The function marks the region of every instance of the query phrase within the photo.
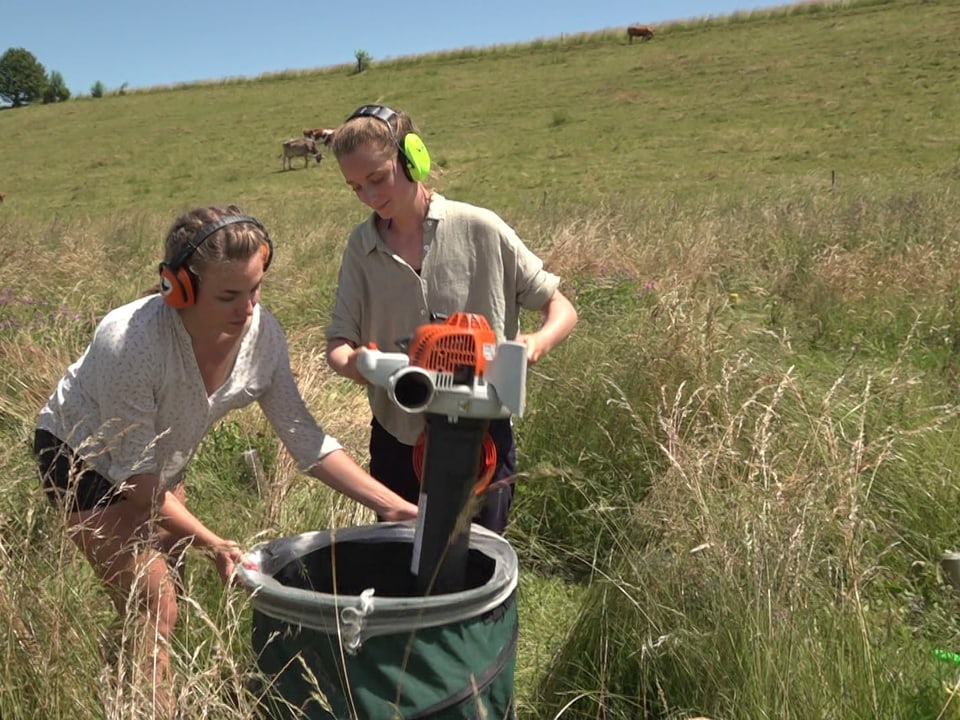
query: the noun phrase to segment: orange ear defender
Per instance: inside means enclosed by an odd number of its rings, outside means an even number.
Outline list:
[[[247,223],[254,224],[262,230],[264,238],[261,248],[264,270],[267,270],[272,260],[273,250],[272,242],[266,230],[258,220],[250,216],[230,215],[202,226],[171,262],[161,262],[159,267],[160,279],[160,291],[166,303],[173,308],[180,309],[192,306],[196,302],[197,278],[186,265],[187,260],[208,237],[225,226],[237,223]]]

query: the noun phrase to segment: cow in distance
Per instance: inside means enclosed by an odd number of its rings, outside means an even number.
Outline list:
[[[654,29],[648,25],[630,25],[627,29],[627,36],[631,44],[636,36],[637,37],[644,41],[652,39],[654,36]]]
[[[310,157],[315,158],[316,162],[320,163],[322,159],[322,154],[318,151],[316,143],[313,139],[300,137],[286,140],[282,145],[282,157],[283,159],[282,170],[292,169],[292,162],[294,158],[304,157],[304,168],[308,167]]]
[[[305,129],[302,131],[303,137],[312,139],[321,143],[326,146],[330,146],[335,130],[328,128],[315,128],[311,129]]]

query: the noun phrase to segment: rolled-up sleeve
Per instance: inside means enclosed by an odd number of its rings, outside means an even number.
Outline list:
[[[506,251],[514,258],[517,303],[522,307],[529,310],[540,310],[548,302],[560,285],[560,278],[544,269],[544,262],[529,249],[511,228],[507,227],[504,235],[507,247]]]

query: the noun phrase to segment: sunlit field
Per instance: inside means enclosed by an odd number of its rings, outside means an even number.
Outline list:
[[[410,112],[435,161],[429,184],[445,195],[495,209],[560,276],[581,317],[573,335],[527,375],[527,412],[516,420],[521,471],[508,539],[518,554],[520,635],[515,678],[518,717],[526,720],[960,718],[960,665],[939,661],[934,650],[960,652],[959,596],[938,565],[944,551],[960,548],[960,391],[960,143],[960,6],[950,0],[815,3],[658,27],[653,41],[628,43],[624,29],[379,62],[358,75],[350,65],[164,88],[0,112],[0,404],[0,718],[146,718],[129,658],[136,644],[40,493],[29,447],[37,411],[107,310],[143,294],[155,281],[163,233],[176,214],[196,205],[235,203],[264,222],[277,246],[261,300],[284,323],[299,384],[316,416],[359,460],[365,460],[368,418],[363,392],[327,369],[321,352],[341,251],[349,231],[367,212],[344,184],[333,157],[282,172],[280,143],[309,127],[334,127],[360,103],[379,101]],[[207,438],[186,479],[191,505],[212,528],[247,545],[305,531],[371,523],[373,515],[296,471],[256,406],[229,417]],[[197,553],[190,558],[173,655],[184,718],[256,718],[258,672],[250,641],[252,609],[243,590],[223,590],[211,565]],[[255,484],[240,454],[253,447],[263,462],[267,482]]]

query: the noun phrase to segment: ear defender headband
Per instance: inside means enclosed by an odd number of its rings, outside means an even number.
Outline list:
[[[416,133],[408,132],[398,139],[390,120],[398,114],[388,107],[380,105],[364,105],[357,109],[346,121],[361,117],[374,117],[386,123],[398,148],[401,165],[406,175],[411,181],[418,182],[426,179],[429,174],[431,165],[430,156],[422,139]]]
[[[273,254],[272,242],[264,226],[252,216],[230,215],[202,226],[193,237],[180,251],[172,261],[160,263],[160,292],[165,302],[173,308],[180,309],[192,306],[196,301],[197,279],[186,265],[187,260],[208,237],[225,226],[237,223],[251,223],[262,230],[264,238],[261,248],[264,271],[268,270]]]

